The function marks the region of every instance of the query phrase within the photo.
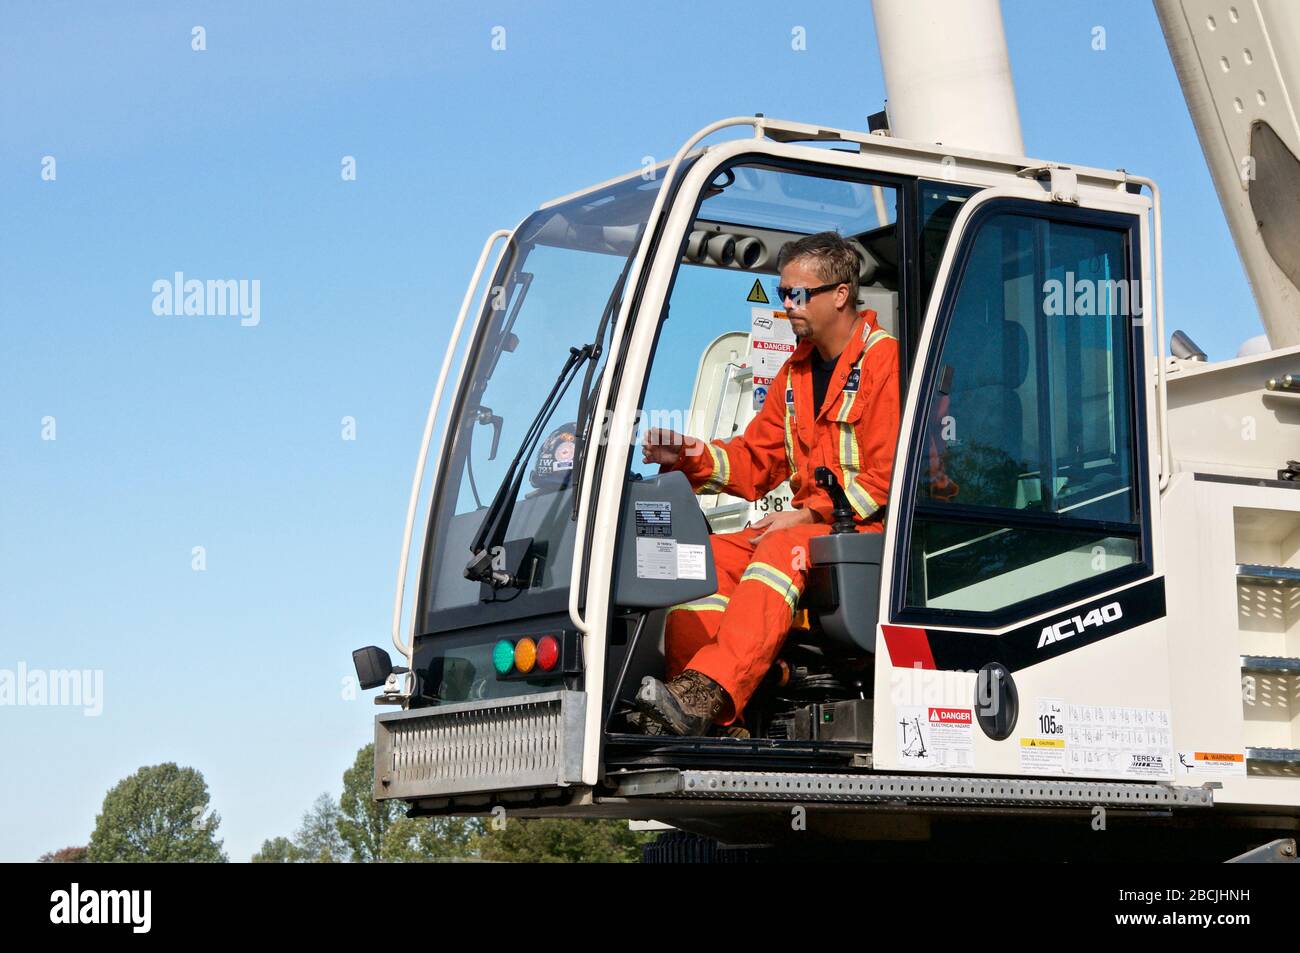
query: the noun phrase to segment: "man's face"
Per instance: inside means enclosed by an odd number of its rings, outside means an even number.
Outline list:
[[[841,286],[798,300],[792,297],[786,298],[783,304],[786,313],[790,319],[793,332],[798,339],[810,338],[817,339],[822,331],[834,325],[838,319],[838,311],[848,299],[848,286]],[[828,283],[818,275],[810,259],[805,258],[789,261],[780,272],[780,285],[787,287],[816,288]]]

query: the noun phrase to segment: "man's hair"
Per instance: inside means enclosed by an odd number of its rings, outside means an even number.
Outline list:
[[[780,249],[777,263],[778,271],[790,262],[800,259],[809,259],[815,272],[824,283],[848,284],[850,293],[850,306],[856,309],[859,284],[860,257],[851,244],[834,231],[824,231],[787,243]]]

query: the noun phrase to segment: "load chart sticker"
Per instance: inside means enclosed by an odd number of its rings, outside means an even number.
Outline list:
[[[1020,766],[1023,773],[1166,780],[1173,777],[1174,756],[1168,710],[1070,703],[1063,699],[1039,698],[1033,723],[1024,725],[1018,739]]]

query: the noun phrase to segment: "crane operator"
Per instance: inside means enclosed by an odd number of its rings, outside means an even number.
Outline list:
[[[646,676],[638,689],[629,723],[645,734],[704,735],[716,724],[724,733],[744,737],[738,718],[782,648],[807,578],[809,539],[831,531],[833,504],[826,490],[815,485],[814,472],[820,465],[831,468],[851,505],[857,532],[882,532],[900,419],[897,340],[878,325],[874,310],[857,311],[860,260],[853,246],[835,232],[820,232],[784,245],[778,258],[780,298],[799,344],[773,379],[769,396],[741,435],[707,442],[663,429],[648,430],[643,441],[643,463],[659,463],[661,473],[680,469],[698,493],[727,493],[753,501],[789,479],[793,509],[767,515],[742,531],[709,536],[719,584],[716,594],[669,610],[665,631],[666,680]]]

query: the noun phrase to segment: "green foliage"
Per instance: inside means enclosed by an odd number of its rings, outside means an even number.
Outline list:
[[[342,817],[338,806],[325,792],[317,796],[312,806],[305,815],[293,842],[298,852],[297,860],[308,862],[334,863],[348,861],[349,851],[340,832],[339,827]]]
[[[209,795],[203,775],[193,768],[182,768],[171,762],[142,768],[107,792],[87,849],[86,860],[93,862],[223,862],[227,859],[214,835],[220,822],[218,814],[208,813]]]
[[[623,820],[523,819],[506,815],[484,819],[452,817],[406,818],[403,802],[376,802],[373,798],[373,744],[359,750],[352,766],[344,773],[342,794],[337,805],[325,794],[320,795],[304,817],[302,827],[292,839],[280,837],[265,841],[254,862],[299,862],[352,860],[358,862],[421,862],[476,859],[505,862],[638,862],[643,845],[654,838],[655,832],[632,832]]]
[[[251,859],[251,863],[293,863],[302,861],[301,855],[296,845],[286,837],[276,837],[264,841],[262,847]]]
[[[360,749],[352,767],[345,771],[343,779],[343,790],[339,803],[341,814],[337,826],[338,832],[351,852],[353,861],[369,862],[383,859],[383,843],[388,830],[404,813],[404,804],[392,801],[376,801],[373,796],[374,778],[374,752],[372,743]]]
[[[642,845],[653,839],[657,832],[633,832],[625,820],[545,819],[517,819],[504,816],[504,826],[498,827],[490,820],[487,832],[481,841],[480,854],[484,860],[515,862],[639,862]]]
[[[483,833],[483,823],[477,818],[412,818],[400,817],[388,829],[383,840],[381,856],[384,861],[397,862],[417,862],[477,858],[479,840]]]

